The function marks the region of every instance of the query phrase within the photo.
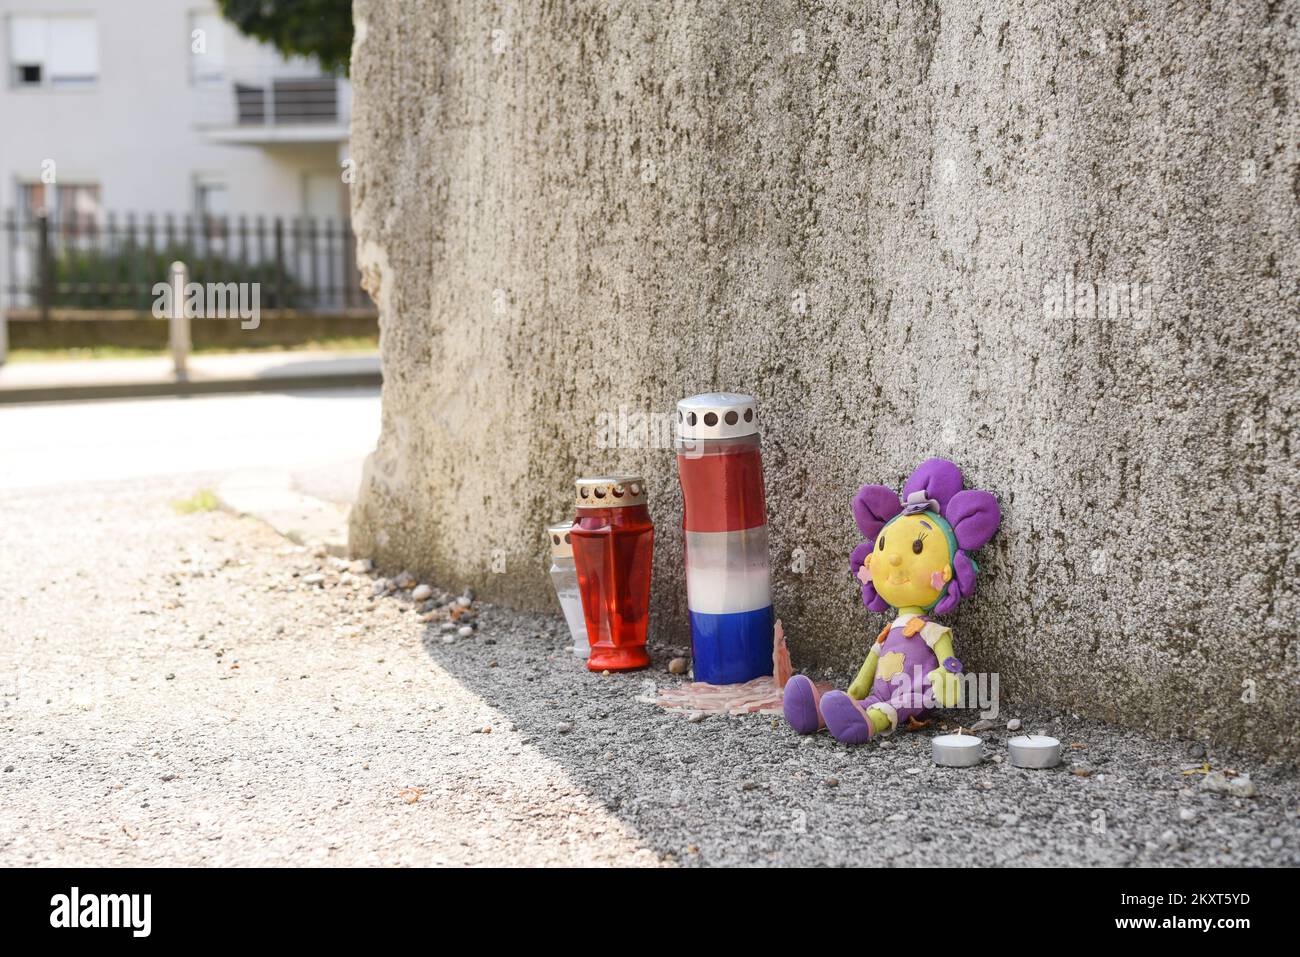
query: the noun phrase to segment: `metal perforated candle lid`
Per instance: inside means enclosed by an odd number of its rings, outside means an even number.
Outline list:
[[[708,393],[693,396],[679,401],[677,405],[679,435],[684,440],[733,438],[758,433],[758,424],[755,398],[751,395],[732,393]]]
[[[641,476],[620,475],[602,477],[580,478],[576,480],[576,494],[575,503],[578,508],[610,508],[645,504],[647,500],[645,482]]]
[[[548,539],[551,545],[552,556],[556,558],[568,557],[572,556],[572,544],[571,537],[572,521],[548,526],[547,531]]]

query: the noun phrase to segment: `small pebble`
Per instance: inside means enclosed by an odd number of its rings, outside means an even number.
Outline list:
[[[160,780],[167,782],[174,780],[177,776],[173,773],[166,773],[160,776]]]
[[[1196,812],[1193,808],[1185,807],[1180,809],[1179,814],[1179,819],[1184,822],[1188,822],[1194,820],[1196,816]]]
[[[367,574],[373,571],[374,565],[370,559],[358,559],[351,562],[348,566],[348,570],[355,574]]]
[[[670,674],[677,675],[685,675],[688,670],[688,663],[686,659],[682,657],[676,657],[671,660],[668,665],[668,670]]]
[[[824,782],[825,786],[829,787],[834,788],[839,786],[839,780],[834,777],[827,777]]]
[[[307,585],[313,585],[318,586],[323,584],[324,580],[324,575],[319,573],[314,573],[302,577],[302,582]]]
[[[414,602],[423,602],[429,599],[432,594],[432,588],[427,584],[419,584],[412,592],[411,597]]]
[[[499,666],[498,661],[494,659],[488,662],[487,667],[492,668],[496,668]]]
[[[1241,775],[1229,778],[1223,772],[1215,771],[1208,774],[1203,778],[1200,786],[1202,790],[1217,793],[1223,793],[1236,797],[1255,797],[1258,791],[1248,775]]]
[[[1193,744],[1189,750],[1190,756],[1195,759],[1201,759],[1205,757],[1206,753],[1206,748],[1204,744],[1198,742]]]
[[[561,722],[556,730],[562,735],[571,733],[574,728],[573,724],[568,722]]]
[[[1284,840],[1280,837],[1273,837],[1269,843],[1270,848],[1274,850],[1280,850],[1284,845]],[[11,766],[5,770],[12,770]]]
[[[689,714],[687,718],[688,723],[697,724],[703,722],[707,716],[705,712],[699,711],[694,711]]]
[[[473,633],[473,628],[467,625],[463,625],[458,628],[457,633],[460,637],[470,637]]]
[[[372,596],[378,597],[384,595],[388,590],[390,582],[384,578],[380,578],[373,583],[371,591]]]
[[[169,673],[165,675],[165,680],[171,681],[175,679],[175,673]]]
[[[993,721],[986,719],[980,719],[971,726],[970,731],[977,732],[988,731],[995,727],[995,723]]]
[[[1014,718],[1007,722],[1007,730],[1012,731],[1017,731],[1021,729],[1022,725],[1021,719]]]
[[[756,782],[750,781],[746,781],[742,783],[741,789],[744,791],[751,791],[757,789],[758,785]]]
[[[12,765],[7,765],[4,769],[5,773],[13,772],[16,768]]]

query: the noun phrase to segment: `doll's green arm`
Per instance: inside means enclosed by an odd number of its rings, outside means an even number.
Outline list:
[[[874,681],[878,658],[878,645],[873,643],[868,655],[857,676],[847,690],[848,695],[855,700],[865,699],[871,692]]]
[[[937,659],[941,664],[950,657],[954,657],[954,651],[952,643],[952,635],[951,630],[946,630],[943,634],[935,643],[932,647]]]
[[[949,658],[954,657],[951,630],[945,629],[941,636],[931,646],[940,665],[929,675],[936,702],[942,707],[956,707],[959,701],[960,680],[957,675],[946,670],[942,664]]]

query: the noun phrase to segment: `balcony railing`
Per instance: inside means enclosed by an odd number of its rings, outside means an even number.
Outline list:
[[[350,90],[346,81],[338,77],[315,75],[275,75],[244,70],[221,78],[210,77],[196,80],[196,125],[209,132],[229,134],[230,138],[258,138],[260,134],[272,134],[278,131],[292,138],[310,134],[313,129],[331,135],[346,128],[349,118]]]

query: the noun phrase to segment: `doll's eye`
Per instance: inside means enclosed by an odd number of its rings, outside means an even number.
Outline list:
[[[917,538],[912,544],[912,549],[915,554],[920,554],[923,549],[923,541],[921,538]]]
[[[885,546],[885,537],[882,535],[879,541],[878,548],[881,550],[883,550]]]

